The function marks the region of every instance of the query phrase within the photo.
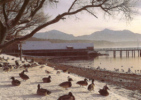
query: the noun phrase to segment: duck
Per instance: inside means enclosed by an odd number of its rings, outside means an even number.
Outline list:
[[[60,74],[62,72],[58,71],[57,70],[56,74]]]
[[[10,71],[10,68],[9,67],[5,67],[3,70],[3,71],[8,72]]]
[[[25,63],[25,61],[22,61],[22,63]]]
[[[51,76],[49,76],[47,77],[42,79],[44,83],[50,83],[51,81]]]
[[[24,72],[28,72],[28,69],[23,70],[21,73],[19,73],[20,78],[21,76]]]
[[[38,84],[37,87],[37,95],[41,95],[45,96],[51,94],[51,91],[50,91],[46,89],[40,88],[40,84]]]
[[[16,66],[20,66],[18,61],[16,59],[15,64]]]
[[[103,96],[108,96],[109,94],[110,93],[106,90],[109,90],[108,85],[107,87],[107,83],[103,88],[104,89],[101,89],[97,92],[101,93],[99,94]]]
[[[39,68],[44,68],[46,66],[42,66]]]
[[[95,87],[94,80],[95,79],[92,79],[92,83],[89,85],[87,89],[90,91],[94,91],[94,85]]]
[[[61,96],[56,100],[75,100],[75,98],[71,92],[68,93],[68,94]]]
[[[60,83],[59,86],[66,89],[71,87],[72,86],[71,81],[69,78],[68,81]]]
[[[1,67],[4,65],[0,64],[0,68]]]
[[[29,79],[28,75],[24,74],[25,70],[24,70],[20,73],[19,74],[19,75],[22,79],[26,81],[27,80]]]
[[[77,84],[81,86],[87,86],[88,85],[87,80],[85,77],[84,81],[79,81],[75,84]]]
[[[64,73],[68,72],[68,69],[65,69],[61,71],[65,72]]]
[[[69,77],[68,75],[68,80],[74,81],[73,80],[70,76]]]
[[[22,83],[18,80],[17,80],[13,77],[11,77],[12,81],[13,82],[11,82],[13,86],[18,86]]]
[[[14,60],[14,58],[10,59],[13,60]]]
[[[45,70],[45,73],[49,74],[52,73],[47,70]]]

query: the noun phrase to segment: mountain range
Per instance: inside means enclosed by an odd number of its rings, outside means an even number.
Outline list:
[[[55,30],[48,31],[48,32],[37,33],[32,37],[43,39],[51,39],[66,40],[90,40],[105,41],[117,42],[122,41],[137,41],[141,38],[141,34],[135,33],[132,32],[128,30],[116,31],[108,29],[103,29],[105,30],[95,32],[89,35],[75,36],[74,36],[71,34],[69,34]]]

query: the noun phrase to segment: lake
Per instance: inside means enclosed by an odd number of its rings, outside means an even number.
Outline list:
[[[113,52],[108,52],[109,56],[100,56],[93,59],[81,59],[81,60],[79,59],[75,60],[77,59],[73,60],[69,59],[70,60],[64,60],[66,61],[61,64],[76,66],[74,67],[85,67],[94,69],[100,67],[98,68],[112,71],[115,71],[116,68],[117,70],[118,68],[119,72],[124,72],[124,73],[128,71],[130,67],[131,73],[133,73],[140,74],[141,72],[141,57],[138,57],[138,52],[135,52],[135,57],[132,57],[132,52],[129,53],[129,57],[126,57],[126,52],[123,52],[123,54],[122,58],[120,57],[119,52],[116,52],[116,58],[113,57]]]

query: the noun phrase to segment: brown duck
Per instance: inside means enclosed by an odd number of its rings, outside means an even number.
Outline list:
[[[75,84],[77,84],[81,86],[87,86],[88,85],[87,80],[85,77],[84,81],[79,81]]]
[[[65,69],[61,71],[65,72],[64,73],[68,72],[68,69]]]
[[[72,86],[70,78],[68,81],[64,82],[63,81],[60,85],[59,83],[59,86],[66,89],[71,87]]]
[[[90,91],[94,91],[94,85],[95,87],[94,80],[95,79],[92,79],[92,83],[88,86],[88,90]]]
[[[50,74],[51,72],[47,70],[45,70],[45,73]]]
[[[21,73],[19,73],[20,78],[21,76],[24,72],[28,72],[28,69],[23,70]]]
[[[11,77],[12,81],[13,82],[11,82],[13,86],[18,86],[22,83],[18,80],[17,80],[13,77]]]
[[[47,77],[42,79],[44,83],[50,83],[51,81],[51,76],[49,76]]]
[[[10,68],[9,67],[5,67],[3,70],[3,71],[8,72],[10,71]]]
[[[23,70],[20,74],[19,72],[19,76],[24,80],[25,80],[25,81],[29,79],[29,78],[25,73],[24,75],[25,70]]]
[[[73,80],[72,78],[68,76],[68,80],[74,81]]]
[[[106,90],[110,90],[109,89],[106,84],[103,88],[104,89],[100,89],[99,91],[100,95],[104,96],[108,96],[109,94],[110,93]]]
[[[66,95],[61,96],[56,100],[75,100],[75,98],[71,92],[70,92]]]
[[[37,87],[38,87],[37,92],[38,95],[42,95],[45,96],[51,94],[51,91],[50,91],[46,89],[40,88],[40,84],[38,84]]]

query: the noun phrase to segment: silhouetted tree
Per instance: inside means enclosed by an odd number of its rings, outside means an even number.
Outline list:
[[[105,14],[113,16],[117,14],[123,14],[124,16],[127,20],[132,19],[132,15],[134,12],[133,10],[135,6],[135,0],[73,0],[72,3],[67,11],[62,13],[62,14],[57,15],[56,17],[50,20],[49,18],[50,18],[49,14],[44,14],[43,9],[42,11],[43,6],[49,6],[52,4],[53,4],[57,5],[59,2],[59,0],[0,0],[0,49],[1,49],[15,42],[22,41],[27,39],[31,37],[37,32],[42,29],[59,21],[63,19],[66,19],[66,16],[74,15],[80,12],[85,11],[97,18],[97,16],[95,12],[95,10],[99,10],[101,12],[105,13]],[[66,1],[64,0],[64,2],[68,2]],[[19,36],[20,34],[20,38]]]

